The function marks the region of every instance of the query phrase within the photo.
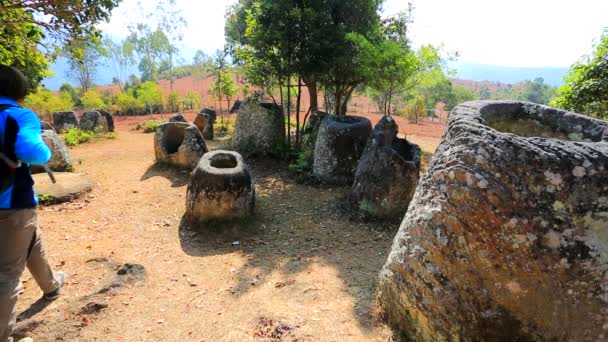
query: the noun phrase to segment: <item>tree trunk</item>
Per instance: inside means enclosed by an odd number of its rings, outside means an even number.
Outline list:
[[[335,98],[334,111],[336,115],[340,115],[342,114],[341,110],[342,108],[341,103],[342,99],[342,95],[341,86],[340,88],[337,84],[335,87]]]
[[[341,111],[342,115],[346,115],[347,114],[348,104],[352,95],[356,87],[357,86],[349,86],[346,91],[346,93],[344,97],[343,102],[341,105]]]
[[[302,82],[302,78],[300,75],[298,78],[298,93],[296,107],[296,147],[299,147],[301,143],[300,124],[300,110],[301,104]]]
[[[313,80],[303,80],[309,92],[309,99],[311,111],[318,111],[318,95],[317,82]]]
[[[287,146],[290,147],[291,145],[291,137],[290,132],[291,128],[290,124],[291,124],[291,84],[290,85],[291,80],[291,76],[290,75],[287,79]]]
[[[283,91],[283,87],[282,80],[283,79],[279,78],[280,100],[280,106],[284,116],[285,114],[284,102]],[[283,121],[284,127],[283,127],[285,132],[286,132],[285,121],[284,119]],[[286,135],[286,140],[287,138],[287,133]]]

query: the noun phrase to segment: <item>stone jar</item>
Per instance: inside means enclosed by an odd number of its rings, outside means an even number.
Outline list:
[[[218,219],[229,219],[245,217],[253,214],[255,205],[255,187],[248,168],[240,154],[232,151],[218,150],[204,154],[197,166],[191,174],[187,191],[186,215],[190,221],[200,222]]]
[[[342,115],[343,116],[329,115],[324,118],[320,125],[315,144],[313,168],[313,174],[320,182],[330,184],[341,185],[352,184],[359,159],[365,147],[368,138],[372,130],[371,123],[368,119],[362,117]]]
[[[403,217],[413,196],[419,178],[421,151],[419,146],[397,136],[398,126],[393,118],[389,116],[384,116],[375,127],[368,140],[366,147],[358,164],[351,192],[351,199],[360,212],[373,217],[382,218],[390,218]]]
[[[193,169],[198,163],[200,159],[208,150],[205,142],[198,128],[192,124],[179,122],[170,122],[162,124],[157,128],[154,139],[156,161],[188,169]]]
[[[607,339],[608,314],[608,123],[593,118],[532,103],[504,101],[480,101],[461,104],[450,113],[447,130],[427,172],[422,179],[396,236],[390,253],[381,273],[379,285],[379,300],[388,322],[406,337],[416,341],[495,341],[510,340],[598,341]]]
[[[75,112],[70,111],[68,112],[57,112],[53,113],[53,125],[58,133],[63,133],[73,128],[78,128],[79,124]]]

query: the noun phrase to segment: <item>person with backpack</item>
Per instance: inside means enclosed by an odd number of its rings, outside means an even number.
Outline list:
[[[51,152],[42,139],[40,121],[34,112],[19,106],[27,94],[27,80],[20,71],[8,66],[0,65],[0,342],[12,341],[12,334],[16,320],[16,301],[21,288],[20,278],[26,266],[44,293],[44,299],[53,300],[58,297],[65,280],[65,274],[61,272],[53,273],[47,259],[42,243],[36,209],[38,202],[33,189],[34,182],[31,175],[30,165],[45,164],[51,158]]]

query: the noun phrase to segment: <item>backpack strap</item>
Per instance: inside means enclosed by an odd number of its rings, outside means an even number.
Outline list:
[[[3,137],[0,137],[0,193],[5,191],[13,184],[16,171],[16,169],[20,167],[20,162],[14,160],[9,157],[9,155],[13,155],[14,153],[9,153],[5,147],[9,141],[15,139],[7,137],[7,127],[9,124],[8,118],[5,123],[5,132]],[[0,113],[9,108],[17,106],[6,104],[0,104]]]

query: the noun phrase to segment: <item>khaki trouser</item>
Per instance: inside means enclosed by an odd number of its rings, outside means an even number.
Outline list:
[[[26,266],[44,293],[53,292],[59,285],[55,279],[47,260],[41,239],[37,214],[35,209],[21,209],[19,210],[0,210],[0,342],[12,341],[11,337],[16,320],[16,301],[21,288],[20,278]]]

